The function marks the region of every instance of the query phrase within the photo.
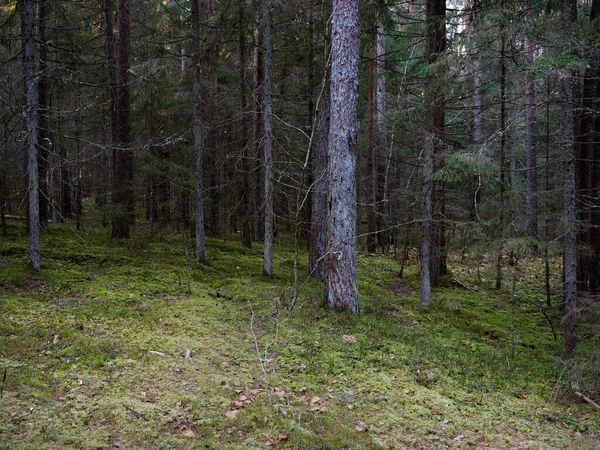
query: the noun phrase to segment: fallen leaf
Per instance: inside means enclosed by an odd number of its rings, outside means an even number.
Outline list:
[[[287,433],[285,434],[280,434],[279,436],[279,440],[282,441],[287,440],[289,438],[289,434]]]
[[[126,362],[126,364],[133,364],[137,362],[135,359],[127,359]]]
[[[363,428],[358,425],[357,424],[354,428],[356,431],[361,432],[363,431]]]
[[[321,401],[321,398],[317,396],[316,396],[311,399],[311,404],[313,404],[317,403]]]
[[[241,394],[244,390],[245,389],[241,387],[240,388],[236,388],[233,390],[237,393],[235,394]]]
[[[325,406],[324,406],[320,408],[319,411],[320,412],[328,412],[328,408]]]
[[[241,395],[239,399],[240,402],[244,402],[248,400],[248,399],[245,395]]]
[[[185,359],[189,359],[191,356],[191,352],[189,348],[187,347],[186,346]]]
[[[186,429],[183,429],[182,433],[185,437],[190,438],[196,437],[195,436],[194,432],[190,429],[188,428],[184,428]]]
[[[270,438],[266,440],[265,444],[266,446],[270,446],[274,445],[274,441]]]
[[[236,416],[239,410],[232,410],[225,413],[225,416],[231,419],[237,418],[236,417]]]
[[[303,393],[307,391],[307,388],[306,387],[303,387],[299,388],[298,392],[301,393]]]
[[[265,389],[259,388],[258,389],[254,389],[250,390],[250,392],[252,395],[256,395],[265,391]]]
[[[176,409],[181,409],[183,408],[181,400],[180,402],[179,400],[176,404]]]
[[[462,435],[458,435],[460,436],[457,436],[452,440],[457,441],[463,441],[461,440],[465,437]]]
[[[148,353],[153,354],[162,358],[165,358],[167,355],[165,353],[157,351],[150,350]]]
[[[279,388],[275,387],[273,390],[273,394],[279,397],[283,397],[285,395],[285,391]]]
[[[121,446],[121,444],[119,442],[115,441],[116,442],[112,442],[108,445],[114,446],[112,447],[120,448]]]
[[[233,401],[232,404],[233,407],[237,409],[241,408],[246,404],[243,402],[237,401]]]

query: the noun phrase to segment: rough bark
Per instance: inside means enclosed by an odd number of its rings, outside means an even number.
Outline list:
[[[264,207],[265,225],[263,269],[264,275],[271,277],[273,273],[273,244],[274,240],[273,227],[274,212],[273,209],[274,204],[273,197],[273,161],[272,157],[273,145],[273,100],[272,96],[273,72],[273,0],[266,0],[265,9],[264,37],[265,53],[264,105],[264,133],[265,131],[263,158],[265,171],[264,178]]]
[[[331,93],[331,113],[328,170],[329,179],[328,202],[327,252],[325,268],[325,297],[327,307],[334,310],[347,310],[355,314],[359,314],[358,291],[357,256],[356,245],[357,241],[356,226],[357,211],[356,206],[356,167],[358,120],[357,112],[358,106],[359,30],[359,0],[334,0],[332,16]]]
[[[253,98],[254,108],[253,131],[254,153],[255,162],[254,173],[254,237],[255,242],[264,240],[264,209],[263,204],[264,182],[262,159],[261,155],[263,128],[262,103],[262,79],[264,70],[263,55],[260,49],[262,42],[260,30],[261,6],[261,0],[255,0],[255,22],[254,33],[253,66]]]
[[[377,158],[377,147],[375,141],[375,111],[377,107],[376,102],[376,87],[377,83],[376,76],[376,55],[377,39],[374,34],[370,43],[369,82],[368,130],[368,153],[367,200],[367,235],[366,244],[368,253],[375,253],[377,249],[377,188],[378,169]]]
[[[202,51],[200,33],[200,27],[201,25],[199,0],[192,0],[191,14],[192,24],[193,54],[194,76],[193,86],[194,106],[194,124],[193,128],[194,140],[194,149],[196,161],[195,186],[195,258],[197,263],[206,263],[205,253],[204,208],[204,174],[203,155],[204,137],[202,121],[202,97],[201,88],[202,78],[201,55]]]
[[[526,129],[526,232],[533,237],[537,236],[538,230],[537,211],[538,207],[537,203],[537,166],[536,153],[535,130],[536,115],[535,110],[535,76],[532,68],[534,60],[535,47],[532,39],[533,27],[533,14],[531,0],[527,0],[525,4],[525,21],[526,33],[524,39],[524,46],[526,66],[528,71],[525,89]]]
[[[24,48],[24,69],[26,92],[26,109],[27,155],[29,214],[29,234],[30,240],[29,261],[34,271],[40,271],[41,259],[39,201],[38,159],[37,150],[38,144],[37,140],[38,122],[38,95],[36,53],[35,43],[34,0],[23,0]]]
[[[114,238],[129,238],[129,229],[134,220],[133,211],[134,206],[133,191],[133,155],[131,147],[130,90],[130,0],[118,0],[118,53],[116,73],[117,79],[117,95],[116,100],[117,128],[115,134],[116,141],[113,146],[113,181],[112,200],[114,208],[111,233]]]

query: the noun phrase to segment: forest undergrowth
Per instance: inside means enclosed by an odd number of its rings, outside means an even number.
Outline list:
[[[9,226],[9,236],[0,239],[0,449],[89,449],[296,448],[300,449],[441,448],[596,449],[600,447],[600,413],[572,394],[570,368],[560,359],[563,346],[560,308],[556,306],[541,314],[539,302],[544,299],[543,262],[532,258],[523,261],[517,280],[516,301],[511,305],[510,268],[506,267],[505,287],[494,292],[495,256],[478,257],[478,269],[468,255],[453,256],[450,262],[451,275],[443,288],[434,290],[433,305],[425,310],[419,304],[416,260],[405,269],[403,279],[398,279],[399,263],[388,257],[363,255],[359,259],[361,316],[337,314],[322,309],[321,283],[312,280],[305,285],[294,303],[294,248],[282,239],[275,245],[274,280],[262,277],[262,246],[245,249],[237,242],[209,237],[207,244],[208,265],[196,265],[184,249],[187,238],[177,234],[153,233],[140,226],[131,241],[111,241],[107,231],[89,221],[78,232],[65,225],[54,225],[42,235],[43,263],[40,275],[27,269],[27,237],[17,223]],[[552,260],[554,304],[560,304],[560,260]],[[588,338],[580,345],[581,354],[590,356],[593,340]],[[592,322],[580,326],[580,336],[594,336]],[[301,252],[299,271],[306,274],[306,254]],[[559,339],[553,338],[550,321],[556,329]],[[511,332],[511,306],[515,331]]]

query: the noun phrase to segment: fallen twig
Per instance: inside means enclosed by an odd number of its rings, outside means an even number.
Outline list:
[[[586,396],[581,393],[577,391],[574,391],[575,395],[577,396],[589,404],[597,409],[600,409],[600,405],[599,405],[595,402]]]
[[[477,289],[467,285],[456,278],[452,277],[452,282],[467,290],[472,292],[476,292],[481,293],[481,291]]]

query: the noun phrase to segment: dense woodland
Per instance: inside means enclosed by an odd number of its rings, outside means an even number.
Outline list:
[[[33,274],[50,269],[45,246],[55,229],[79,238],[86,229],[105,237],[110,246],[128,246],[141,234],[146,246],[174,236],[173,249],[185,257],[191,272],[216,266],[223,241],[260,253],[263,268],[252,270],[264,280],[287,280],[288,269],[273,260],[288,254],[292,271],[287,303],[294,311],[305,291],[318,286],[318,307],[360,315],[366,294],[358,290],[363,261],[388,261],[397,284],[413,276],[422,314],[443,301],[445,288],[507,297],[511,312],[512,358],[515,354],[514,311],[520,287],[529,284],[536,311],[561,344],[552,351],[563,362],[575,359],[577,373],[600,374],[600,349],[598,324],[600,271],[600,0],[101,0],[93,1],[5,0],[0,7],[0,209],[3,246],[26,234],[29,246],[27,259]],[[600,385],[571,386],[594,409],[600,396]],[[461,280],[459,270],[477,274],[474,279]]]

